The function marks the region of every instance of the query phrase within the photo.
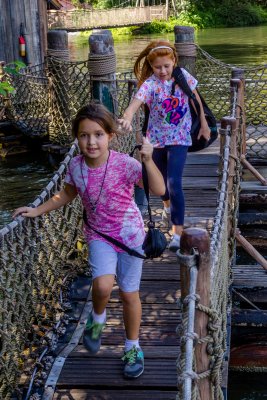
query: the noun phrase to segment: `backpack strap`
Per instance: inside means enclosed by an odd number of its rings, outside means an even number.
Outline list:
[[[185,77],[180,67],[176,66],[172,72],[172,76],[174,79],[172,86],[171,94],[174,95],[175,87],[176,83],[180,87],[183,92],[191,99],[195,108],[196,115],[200,115],[200,106],[198,101],[197,100],[195,95],[189,86]]]
[[[150,111],[148,106],[145,102],[144,107],[144,122],[142,128],[142,134],[145,138],[146,137],[146,133],[148,125]]]

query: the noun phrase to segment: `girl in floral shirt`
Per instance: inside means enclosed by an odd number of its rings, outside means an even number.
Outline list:
[[[149,117],[146,136],[154,147],[153,160],[163,175],[167,190],[162,198],[164,206],[162,218],[165,223],[172,223],[172,231],[173,235],[169,246],[170,250],[177,251],[180,246],[180,237],[183,230],[185,205],[182,187],[182,176],[187,154],[188,148],[192,143],[190,132],[192,123],[188,97],[177,84],[175,87],[174,94],[172,94],[173,81],[172,77],[173,69],[177,64],[178,58],[174,47],[167,41],[158,40],[152,42],[141,52],[134,65],[134,71],[138,81],[138,90],[130,104],[119,121],[125,130],[132,130],[131,122],[136,111],[145,103],[149,109]],[[189,85],[200,105],[201,115],[200,114],[201,126],[198,138],[202,136],[208,141],[210,137],[210,130],[206,121],[201,101],[196,90],[197,80],[184,69],[181,69]]]

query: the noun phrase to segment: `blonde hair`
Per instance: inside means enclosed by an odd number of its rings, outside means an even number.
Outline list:
[[[176,66],[178,62],[178,56],[174,46],[167,41],[161,40],[154,40],[149,43],[145,49],[141,52],[136,61],[134,65],[134,72],[138,81],[138,87],[140,87],[144,81],[148,78],[153,74],[153,70],[150,64],[158,57],[169,56],[173,61]]]

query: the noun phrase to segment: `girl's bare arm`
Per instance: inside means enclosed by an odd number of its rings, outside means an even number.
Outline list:
[[[198,138],[199,140],[202,135],[207,141],[208,139],[209,141],[211,132],[206,120],[203,107],[202,102],[197,91],[198,90],[193,90],[194,95],[195,93],[196,98],[199,103],[200,107],[200,120],[201,126],[197,140]]]
[[[134,115],[141,106],[143,103],[142,101],[135,98],[131,101],[131,103],[130,104],[125,111],[122,117],[123,118],[118,119],[118,122],[121,124],[122,128],[126,130],[127,131],[132,131],[132,124],[131,126],[132,120]]]
[[[160,196],[164,195],[166,190],[164,181],[163,177],[161,173],[152,159],[153,147],[146,138],[143,138],[143,142],[142,147],[140,151],[142,161],[145,165],[147,173],[148,179],[149,188],[153,194]],[[143,184],[142,179],[138,184],[139,184],[139,186],[143,187]]]
[[[59,208],[67,204],[73,200],[77,195],[77,191],[75,187],[69,184],[65,184],[64,188],[44,203],[39,206],[35,208],[25,206],[23,207],[17,208],[14,212],[12,216],[14,218],[20,215],[24,217],[35,217],[39,216],[43,214]]]

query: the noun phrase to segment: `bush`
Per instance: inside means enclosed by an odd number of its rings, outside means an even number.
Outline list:
[[[215,16],[216,26],[221,25],[229,27],[246,26],[258,25],[266,21],[266,14],[261,7],[252,5],[247,3],[241,4],[230,3],[227,8],[219,5],[216,11]]]

